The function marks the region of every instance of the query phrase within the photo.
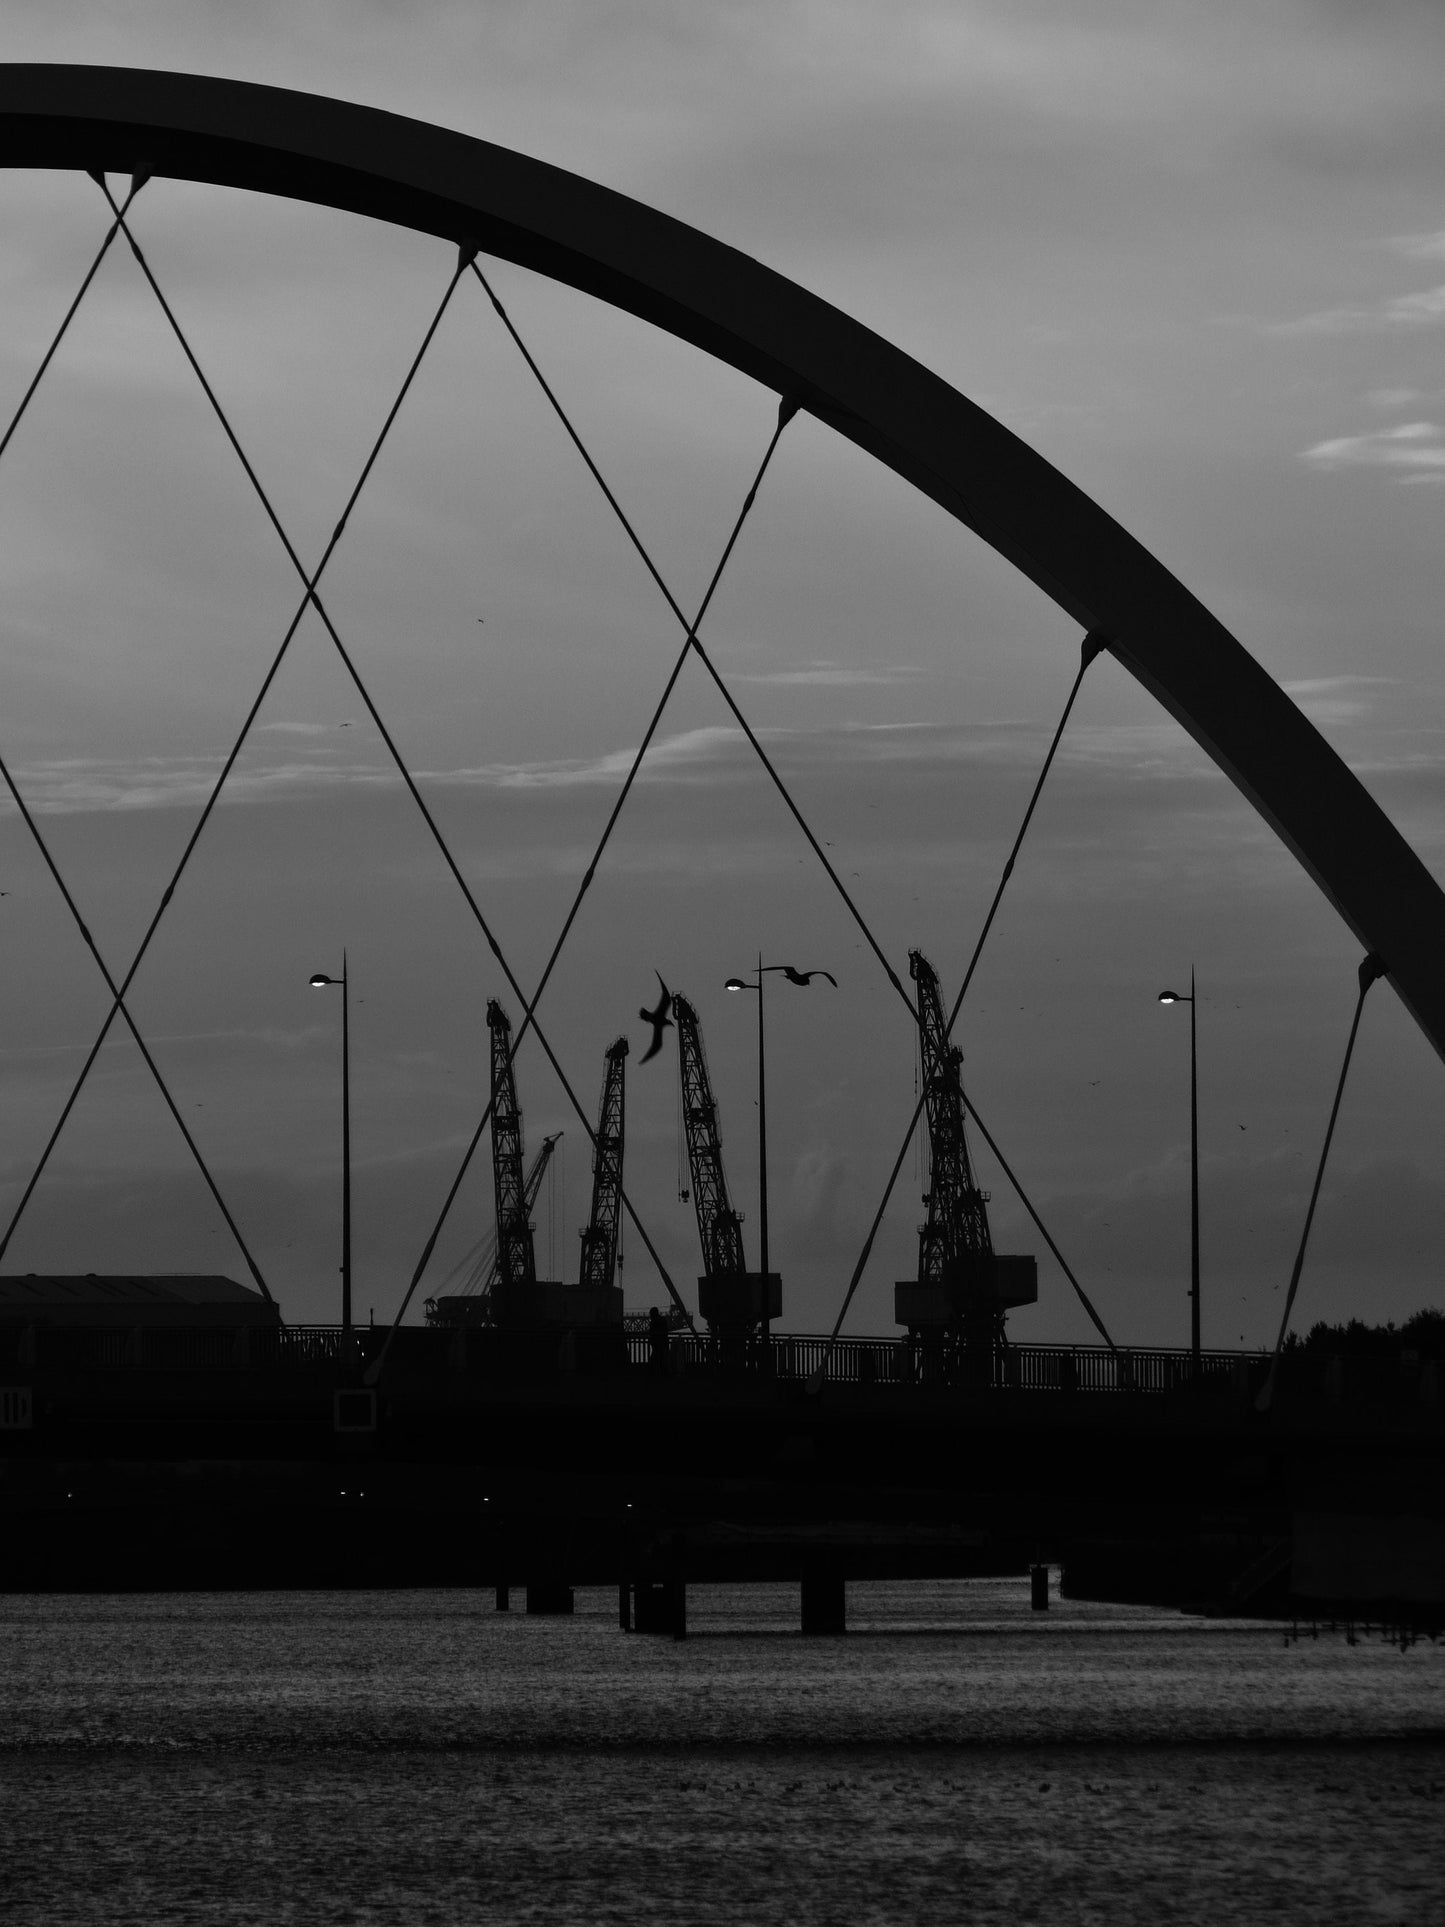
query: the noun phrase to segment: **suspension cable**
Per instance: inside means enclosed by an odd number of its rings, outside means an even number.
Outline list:
[[[369,692],[326,609],[315,591],[315,580],[307,578],[302,564],[263,488],[255,471],[236,437],[179,324],[135,239],[122,219],[121,223],[136,259],[152,288],[228,437],[242,462],[245,471],[278,533],[288,554],[307,587],[303,610],[308,603],[316,609],[394,763],[490,948],[516,996],[525,1002],[521,987],[460,869],[430,810],[426,804],[405,761],[402,757]],[[441,304],[410,372],[407,382],[397,400],[383,432],[383,439],[399,407],[417,367],[431,340],[460,277],[472,261],[472,253],[464,246],[459,253],[458,262]],[[551,1065],[580,1120],[595,1144],[595,1135],[584,1110],[540,1026],[536,1023],[533,1010],[529,1006],[527,1016]],[[678,1304],[682,1302],[625,1189],[622,1193],[622,1202],[654,1260],[667,1287]],[[378,444],[331,539],[323,566],[343,531],[351,509],[379,449]],[[372,1369],[378,1371],[390,1343],[390,1332],[380,1357]],[[480,1126],[473,1140],[472,1151],[481,1134]],[[407,1302],[415,1288],[415,1278],[407,1293]],[[454,1197],[460,1182],[460,1176],[450,1195]],[[101,181],[108,199],[110,190]],[[468,1163],[471,1155],[470,1149],[467,1156]]]
[[[123,1000],[112,975],[32,815],[14,781],[7,763],[0,755],[0,776],[8,789],[114,999],[206,1183],[265,1300],[276,1302],[222,1195],[127,1005]],[[10,1237],[8,1230],[4,1243],[0,1243],[0,1258]]]
[[[696,635],[682,609],[541,370],[480,267],[473,260],[472,269],[513,340],[668,605],[688,635],[688,646],[695,651],[861,932],[897,993],[915,1016],[911,998],[788,789]],[[789,420],[799,407],[798,401],[783,397],[779,421]]]
[[[1117,1349],[1101,1318],[1056,1244],[1018,1178],[1009,1165],[973,1103],[965,1093],[963,1097],[964,1106],[985,1140],[990,1150],[1052,1252],[1088,1315],[1111,1352],[1116,1353]]]
[[[61,323],[45,352],[36,371],[0,440],[0,459],[4,455],[38,387],[62,341],[80,305],[112,244],[121,224],[121,210],[109,227],[103,241]],[[127,209],[144,183],[145,176],[137,175],[133,180],[124,205]]]
[[[1088,667],[1107,646],[1107,639],[1097,631],[1089,631],[1082,641],[1080,664],[1009,855],[1003,867],[998,884],[948,1020],[945,1035],[950,1037],[1006,888],[1012,876],[1016,859],[1028,829]]]
[[[773,764],[693,629],[686,645],[696,652],[885,972],[916,1024],[916,1007]],[[686,619],[678,603],[480,266],[474,260],[471,267],[501,320],[675,616],[686,626]],[[1106,638],[1092,631],[1084,638],[1080,666],[977,944],[947,1028],[951,1032],[987,936],[1088,665],[1106,645]],[[827,1347],[830,1355],[891,1193],[923,1102],[921,1096],[881,1204]],[[1113,1344],[1098,1315],[1002,1156],[998,1158],[1092,1319],[1112,1348]]]
[[[314,607],[329,635],[392,759],[490,948],[514,993],[521,1000],[524,995],[495,935],[486,920],[430,810],[423,799],[409,768],[399,751],[349,653],[316,590],[317,582],[343,532],[356,501],[424,356],[428,349],[459,280],[471,260],[470,251],[464,247],[459,251],[458,260],[442,300],[410,368],[406,379],[342,515],[333,532],[321,563],[314,576],[308,577],[298,555],[228,420],[189,343],[133,235],[117,211],[117,217],[136,258],[226,434],[242,463],[244,470],[305,586],[303,600],[265,684],[248,718],[242,733],[182,859],[184,865],[246,735],[263,698],[307,606]],[[534,1019],[532,1025],[557,1077],[584,1127],[595,1143],[595,1135],[583,1108],[543,1032]],[[624,1190],[622,1200],[674,1298],[678,1295],[644,1227]],[[370,1370],[377,1373],[391,1341],[389,1332],[381,1355]],[[171,895],[169,889],[156,917],[156,923]],[[114,208],[114,202],[102,177],[101,186]],[[95,1052],[82,1071],[82,1081],[87,1074]],[[139,955],[126,980],[127,986],[139,960]],[[144,942],[149,943],[151,931]]]
[[[511,1043],[509,1058],[513,1059],[543,994],[641,766],[691,648],[696,632],[708,609],[792,410],[784,405],[753,482],[740,509],[713,575],[646,729],[538,983]],[[398,1326],[421,1279],[492,1111],[490,1098],[463,1157],[392,1325]],[[661,1274],[671,1296],[692,1330],[693,1319],[665,1271]]]
[[[1367,993],[1372,984],[1386,973],[1384,962],[1374,953],[1369,953],[1358,966],[1358,994],[1343,1060],[1292,1272],[1268,1375],[1256,1401],[1256,1409],[1262,1412],[1268,1409],[1273,1399],[1280,1358],[1300,1279],[1308,1241]]]
[[[1031,795],[946,1026],[945,1037],[951,1035],[1021,847],[1089,665],[1108,644],[1100,633],[1091,631],[1083,638],[1080,663]],[[911,1117],[835,1321],[821,1365],[813,1376],[820,1384],[867,1262],[926,1102],[922,1079]],[[1114,1342],[1024,1190],[965,1094],[964,1103],[1097,1329],[1113,1351]]]
[[[242,455],[246,471],[305,583],[305,591],[184,849],[46,1145],[25,1192],[0,1241],[0,1256],[6,1250],[17,1224],[47,1164],[123,1000],[148,949],[282,663],[308,606],[321,610],[317,588],[444,313],[464,266],[464,261],[457,268],[354,487],[315,571],[308,578],[249,464]],[[208,384],[207,393],[234,446],[239,446]],[[130,242],[153,288],[157,285],[134,242]],[[179,337],[179,327],[161,296],[163,307]],[[187,344],[183,344],[194,369],[201,373]],[[106,198],[115,204],[102,177]]]
[[[266,514],[306,589],[300,617],[309,603],[330,629],[330,625],[315,587],[345,529],[357,501],[468,263],[463,251],[380,432],[371,449],[314,576],[309,576],[252,464],[245,451],[121,210],[117,210],[117,220],[136,260]],[[115,202],[102,176],[101,188],[114,209]]]

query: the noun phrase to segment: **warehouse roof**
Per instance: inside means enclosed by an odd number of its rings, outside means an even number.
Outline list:
[[[146,1324],[269,1323],[278,1321],[278,1309],[257,1291],[221,1274],[42,1274],[0,1274],[0,1318],[28,1315],[41,1322]]]

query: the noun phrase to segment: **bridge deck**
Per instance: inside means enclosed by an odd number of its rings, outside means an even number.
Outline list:
[[[373,1391],[361,1378],[383,1335],[364,1331],[348,1364],[335,1329],[94,1332],[35,1327],[0,1333],[0,1587],[607,1583],[638,1577],[799,1578],[820,1565],[844,1577],[1018,1570],[1039,1559],[1061,1559],[1072,1587],[1106,1596],[1220,1603],[1289,1606],[1291,1546],[1309,1541],[1316,1595],[1445,1605],[1445,1423],[1433,1361],[1287,1356],[1271,1408],[1256,1409],[1267,1359],[1210,1353],[1196,1383],[1188,1354],[1017,1346],[973,1368],[888,1339],[842,1344],[819,1379],[822,1339],[776,1338],[767,1374],[754,1347],[674,1337],[663,1359],[624,1335],[405,1331]],[[1261,1571],[1267,1577],[1246,1602],[1238,1588]],[[1335,1551],[1364,1545],[1342,1568]]]

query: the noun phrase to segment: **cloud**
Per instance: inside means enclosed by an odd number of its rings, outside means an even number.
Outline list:
[[[1362,434],[1325,440],[1301,452],[1301,460],[1327,470],[1358,466],[1394,470],[1397,480],[1412,482],[1445,482],[1445,431],[1432,422],[1416,421]]]
[[[1401,252],[1415,259],[1445,259],[1445,229],[1427,233],[1394,237],[1392,244]]]
[[[1346,675],[1285,681],[1281,686],[1300,710],[1318,725],[1331,726],[1359,720],[1369,713],[1370,704],[1363,692],[1390,685],[1392,678]]]
[[[733,672],[730,681],[781,686],[834,687],[838,688],[887,686],[907,681],[927,672],[914,665],[895,664],[876,666],[848,666],[825,660],[816,660],[799,668],[773,672]]]
[[[1398,409],[1417,404],[1432,398],[1424,391],[1410,387],[1383,387],[1368,391],[1364,399],[1371,406],[1387,410]]]
[[[636,755],[636,748],[625,748],[592,759],[516,764],[493,764],[455,770],[427,772],[429,780],[449,785],[514,789],[567,788],[600,783],[610,783],[624,778]],[[677,773],[694,766],[720,763],[726,752],[743,744],[740,730],[727,724],[695,728],[652,742],[639,774],[639,781],[662,772]]]
[[[1398,295],[1372,307],[1338,307],[1318,311],[1270,326],[1268,332],[1279,335],[1342,334],[1405,331],[1445,323],[1445,284]]]
[[[1445,284],[1433,288],[1401,295],[1386,304],[1381,312],[1385,326],[1408,326],[1423,325],[1445,320]]]
[[[201,807],[210,796],[221,767],[219,756],[215,761],[192,758],[145,758],[130,762],[106,759],[60,759],[32,764],[17,772],[16,781],[29,809],[38,814],[65,814]],[[398,780],[387,767],[291,761],[265,768],[233,769],[220,796],[222,805],[287,800],[302,794],[351,787],[379,787]],[[4,810],[15,807],[5,798]]]
[[[17,782],[29,808],[40,815],[201,807],[210,795],[222,764],[219,756],[213,760],[196,757],[122,759],[58,759],[30,764],[17,772]],[[233,768],[220,799],[230,805],[291,801],[311,795],[354,789],[374,790],[397,786],[401,780],[390,761],[363,762],[290,759],[268,765]],[[561,789],[620,782],[634,761],[634,746],[589,759],[413,770],[419,784],[502,790]],[[712,767],[718,774],[729,754],[745,746],[736,727],[716,724],[657,739],[650,747],[638,781]],[[278,724],[267,726],[292,735],[332,734],[332,726]],[[14,805],[2,799],[0,814]]]

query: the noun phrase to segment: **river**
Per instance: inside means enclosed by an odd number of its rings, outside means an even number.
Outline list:
[[[1445,1919],[1445,1646],[1303,1630],[1059,1601],[1035,1615],[1023,1580],[849,1585],[849,1633],[839,1640],[801,1637],[796,1587],[692,1588],[686,1643],[620,1633],[614,1593],[581,1591],[572,1620],[496,1614],[489,1593],[406,1593],[0,1597],[0,1918],[19,1927],[96,1923],[728,1922],[751,1923],[1371,1922]]]

